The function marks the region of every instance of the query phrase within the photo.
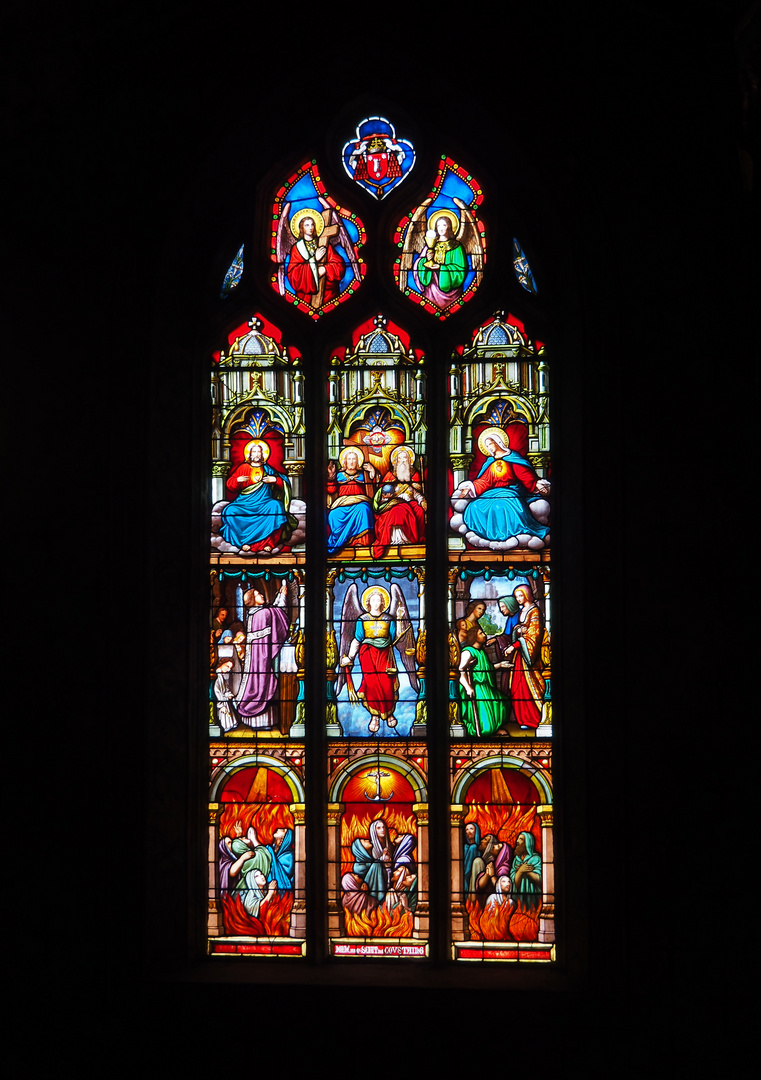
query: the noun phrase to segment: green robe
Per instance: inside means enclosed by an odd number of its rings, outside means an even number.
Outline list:
[[[417,270],[421,286],[425,289],[436,285],[442,294],[448,294],[462,288],[467,272],[467,259],[461,244],[454,240],[435,242],[432,255],[436,262],[440,264],[440,270],[436,270],[426,267],[422,260],[419,264]]]
[[[254,871],[259,869],[266,879],[270,871],[272,859],[265,846],[259,845],[254,850],[253,858],[244,862],[232,891],[239,895],[244,908],[249,914],[258,917],[261,904],[266,892],[255,882]],[[231,844],[231,851],[236,858],[252,849],[242,838],[235,838]]]
[[[467,651],[475,658],[475,665],[468,669],[475,693],[474,699],[468,698],[461,684],[460,693],[462,701],[462,717],[468,734],[472,736],[485,736],[491,734],[501,727],[507,717],[507,701],[495,684],[493,668],[484,652],[474,647],[468,647]]]

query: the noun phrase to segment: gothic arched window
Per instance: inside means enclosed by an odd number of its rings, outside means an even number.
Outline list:
[[[480,184],[477,152],[465,163],[448,156],[446,144],[424,153],[382,116],[361,119],[335,162],[328,155],[292,159],[259,183],[259,206],[268,205],[268,251],[261,220],[244,236],[218,290],[220,335],[212,357],[209,738],[208,949],[213,956],[394,957],[553,963],[556,958],[552,681],[550,391],[544,315],[535,305],[539,290],[509,198]]]

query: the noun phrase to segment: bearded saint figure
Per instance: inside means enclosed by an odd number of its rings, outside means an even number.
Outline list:
[[[237,695],[234,701],[236,711],[243,724],[254,729],[274,729],[279,720],[276,698],[279,683],[276,668],[276,660],[289,634],[289,623],[286,610],[287,585],[284,580],[272,605],[267,603],[264,595],[253,586],[244,593],[243,600],[248,610],[246,629],[246,646],[244,666]]]
[[[374,498],[375,524],[375,541],[372,546],[372,557],[379,558],[387,547],[396,544],[413,544],[424,540],[426,503],[419,471],[413,471],[415,455],[409,446],[403,445],[393,449],[390,458],[391,469],[382,477],[381,485]]]
[[[540,725],[546,684],[542,671],[541,649],[544,633],[544,619],[528,585],[520,585],[514,591],[514,597],[519,606],[519,618],[512,632],[512,644],[505,649],[505,656],[512,661],[509,688],[516,720],[522,728],[535,729]]]

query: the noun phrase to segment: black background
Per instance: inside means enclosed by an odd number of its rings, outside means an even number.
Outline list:
[[[469,1068],[549,1069],[553,1063],[657,1060],[703,1048],[694,1020],[735,982],[718,974],[721,961],[745,965],[740,796],[754,704],[749,585],[757,545],[755,462],[757,331],[753,312],[756,202],[747,167],[758,162],[758,98],[742,96],[758,63],[753,24],[744,4],[695,3],[681,12],[646,3],[580,10],[536,4],[532,14],[468,12],[451,22],[438,8],[392,15],[330,11],[264,14],[250,5],[111,8],[80,2],[71,6],[19,5],[7,16],[11,49],[5,67],[10,229],[8,351],[11,473],[20,480],[10,497],[11,654],[29,663],[28,694],[7,690],[15,721],[10,770],[21,780],[9,821],[26,869],[11,876],[11,935],[20,945],[33,992],[26,1018],[86,1053],[102,1046],[108,1058],[183,1065],[205,1040],[223,1070],[325,1060],[333,1067],[408,1071],[432,1049]],[[206,984],[187,955],[195,924],[182,897],[196,895],[184,834],[196,778],[185,735],[199,659],[188,642],[202,582],[204,413],[197,379],[223,320],[211,298],[267,187],[248,182],[299,163],[304,147],[321,158],[349,136],[364,107],[384,107],[424,156],[445,152],[482,163],[486,219],[494,192],[515,200],[515,220],[544,291],[534,325],[554,328],[553,353],[566,358],[559,432],[573,505],[565,505],[566,564],[578,570],[562,623],[579,631],[565,685],[580,690],[582,740],[567,747],[569,886],[585,903],[575,918],[582,956],[564,990],[510,983],[479,990],[450,987],[223,985]],[[489,265],[507,281],[507,237],[494,231]],[[492,313],[490,294],[467,305],[454,330]],[[331,314],[336,337],[357,322],[352,311]],[[390,293],[384,300],[403,325],[404,302]]]

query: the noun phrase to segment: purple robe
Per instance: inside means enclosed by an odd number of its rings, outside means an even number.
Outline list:
[[[359,876],[352,873],[348,873],[342,876],[341,885],[343,891],[342,898],[342,903],[345,910],[356,915],[366,911],[373,912],[378,906],[378,902],[369,890],[362,890],[362,880]]]
[[[283,604],[257,606],[250,609],[247,622],[247,638],[244,671],[235,705],[240,718],[250,727],[259,728],[272,727],[275,721],[271,711],[268,707],[277,690],[278,678],[274,670],[275,661],[288,635],[288,621]]]
[[[229,871],[235,859],[226,844],[224,839],[221,839],[218,846],[220,856],[219,865],[220,892],[227,892],[229,888]]]
[[[506,842],[502,842],[502,847],[499,852],[495,861],[495,870],[497,877],[508,875],[509,877],[512,858],[512,849]]]

